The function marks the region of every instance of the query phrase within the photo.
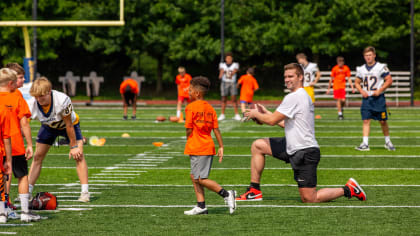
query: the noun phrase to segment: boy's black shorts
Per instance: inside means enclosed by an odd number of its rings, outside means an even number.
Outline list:
[[[294,172],[294,178],[297,183],[299,188],[311,188],[316,187],[317,183],[317,167],[320,160],[320,152],[319,148],[308,148],[297,151],[294,155],[288,155],[286,152],[286,140],[283,136],[283,138],[269,138],[271,150],[274,157],[281,160],[285,161],[287,163],[291,163],[292,168]]]
[[[20,178],[28,175],[28,168],[27,161],[25,157],[25,155],[19,155],[17,156],[12,156],[12,170],[15,177],[16,178]],[[6,160],[6,157],[4,155],[3,159],[5,163]]]

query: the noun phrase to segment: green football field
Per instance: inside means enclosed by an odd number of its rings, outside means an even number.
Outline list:
[[[363,202],[356,199],[340,198],[332,202],[319,204],[305,204],[301,203],[290,165],[268,156],[262,179],[263,202],[240,202],[235,213],[230,215],[222,198],[215,193],[206,191],[206,200],[210,214],[198,216],[185,216],[182,211],[191,209],[195,204],[195,196],[189,177],[189,158],[183,154],[185,142],[185,129],[182,124],[165,122],[153,123],[157,115],[169,116],[175,113],[175,107],[139,107],[136,121],[123,121],[121,108],[97,108],[75,107],[80,116],[82,132],[85,137],[96,136],[107,139],[103,147],[85,146],[84,149],[89,168],[91,202],[86,204],[77,202],[80,190],[73,160],[68,160],[68,146],[53,147],[44,162],[44,166],[34,192],[48,191],[56,195],[59,202],[58,210],[38,212],[49,219],[27,224],[16,220],[9,220],[8,225],[0,225],[2,233],[16,232],[21,235],[213,235],[408,235],[420,235],[420,109],[392,108],[389,122],[392,140],[397,149],[394,153],[384,149],[384,139],[378,122],[372,124],[369,152],[359,152],[353,149],[361,143],[362,123],[358,109],[345,109],[345,120],[338,122],[335,108],[316,108],[315,114],[323,117],[316,120],[316,135],[321,148],[322,156],[318,171],[318,187],[339,187],[344,185],[350,177],[355,178],[367,193],[367,201]],[[214,161],[210,178],[218,182],[227,189],[233,189],[242,195],[250,181],[250,145],[256,138],[284,136],[284,130],[279,127],[259,126],[252,122],[243,123],[227,120],[220,123],[225,146],[225,157],[222,163]],[[34,138],[40,126],[38,121],[31,121]],[[12,185],[12,199],[16,198],[17,186]],[[151,142],[164,142],[163,147],[154,147]],[[122,133],[129,133],[131,138],[121,138]],[[226,117],[232,117],[234,113],[228,113]]]

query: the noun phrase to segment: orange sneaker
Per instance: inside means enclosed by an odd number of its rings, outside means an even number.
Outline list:
[[[366,195],[362,188],[361,187],[354,178],[350,178],[346,184],[346,186],[350,189],[351,195],[351,197],[355,197],[362,201],[365,201],[366,199]]]
[[[249,187],[245,193],[236,198],[236,201],[259,201],[263,200],[262,192],[261,191],[251,187]]]

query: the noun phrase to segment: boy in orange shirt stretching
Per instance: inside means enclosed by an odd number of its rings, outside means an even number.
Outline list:
[[[259,86],[256,79],[254,77],[254,69],[252,68],[248,68],[247,71],[246,75],[241,76],[238,82],[237,87],[242,86],[241,88],[240,95],[240,101],[242,113],[244,113],[246,109],[246,105],[248,104],[248,105],[252,104],[254,93],[256,91],[259,89]]]
[[[124,80],[120,85],[120,93],[123,100],[123,119],[126,120],[128,119],[127,114],[128,110],[128,106],[132,105],[133,111],[132,109],[132,114],[131,119],[134,120],[136,119],[137,96],[139,92],[139,87],[137,83],[134,79],[128,79]]]
[[[205,204],[204,191],[204,187],[219,194],[224,199],[230,210],[231,215],[235,210],[236,206],[235,197],[236,193],[232,190],[226,191],[219,184],[212,180],[208,179],[212,163],[213,157],[215,154],[215,146],[210,132],[213,131],[219,144],[218,154],[220,164],[223,159],[223,141],[218,126],[217,114],[212,106],[204,100],[205,93],[209,90],[210,82],[206,77],[199,76],[192,79],[189,91],[189,95],[191,102],[185,109],[186,117],[185,124],[187,140],[185,148],[184,154],[190,155],[191,171],[190,175],[194,188],[197,200],[197,206],[188,211],[184,211],[184,215],[190,215],[209,214]]]

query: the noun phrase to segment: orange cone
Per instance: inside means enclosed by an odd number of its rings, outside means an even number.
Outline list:
[[[185,122],[183,117],[183,113],[181,111],[180,116],[178,120],[178,123],[184,123]]]

